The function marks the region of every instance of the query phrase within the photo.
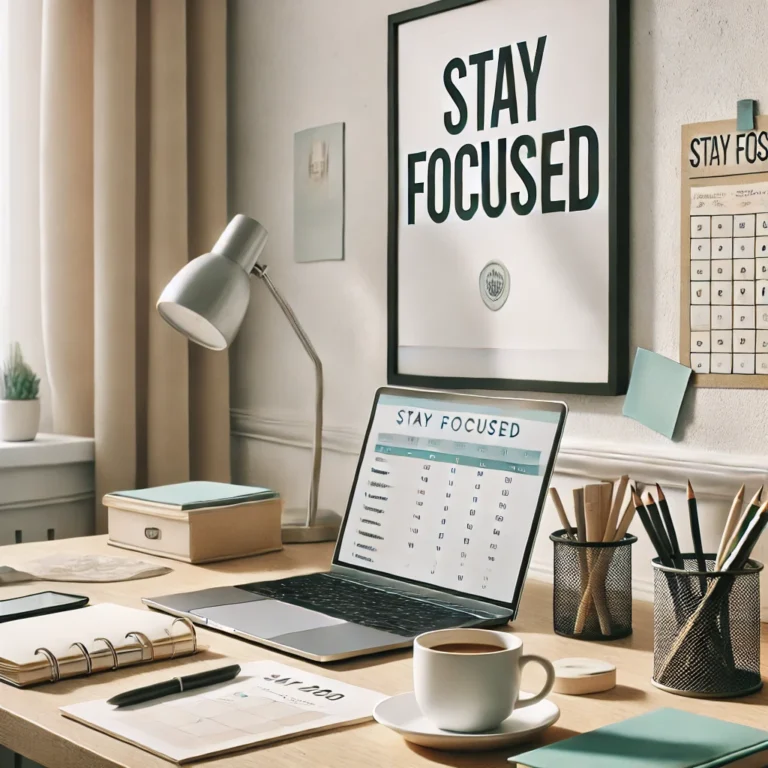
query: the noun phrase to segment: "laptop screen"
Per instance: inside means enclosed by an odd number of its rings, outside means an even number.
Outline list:
[[[334,559],[336,563],[506,605],[517,605],[567,411],[564,403],[391,389],[382,389],[377,396]]]

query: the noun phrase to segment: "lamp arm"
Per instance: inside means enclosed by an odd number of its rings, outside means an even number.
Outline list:
[[[312,461],[312,473],[309,494],[306,523],[308,527],[313,525],[317,514],[318,495],[322,455],[323,405],[323,382],[322,363],[313,346],[292,309],[277,289],[267,273],[268,267],[257,263],[253,268],[252,273],[264,281],[267,287],[284,313],[314,365],[315,369],[316,392],[315,403],[315,418]]]

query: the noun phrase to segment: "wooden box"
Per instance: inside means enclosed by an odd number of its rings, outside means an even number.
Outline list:
[[[282,549],[281,532],[282,502],[280,498],[193,509],[174,509],[148,504],[116,495],[106,495],[103,502],[108,508],[109,543],[114,546],[192,563],[205,563],[250,556]]]

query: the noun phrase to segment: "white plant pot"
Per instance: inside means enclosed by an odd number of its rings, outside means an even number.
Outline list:
[[[40,399],[33,400],[0,400],[0,441],[16,442],[34,440],[38,432],[40,419]]]

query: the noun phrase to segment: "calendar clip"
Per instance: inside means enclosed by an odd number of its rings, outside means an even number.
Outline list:
[[[755,116],[757,112],[757,101],[753,99],[742,99],[737,101],[737,131],[747,131],[754,130],[755,126]]]

